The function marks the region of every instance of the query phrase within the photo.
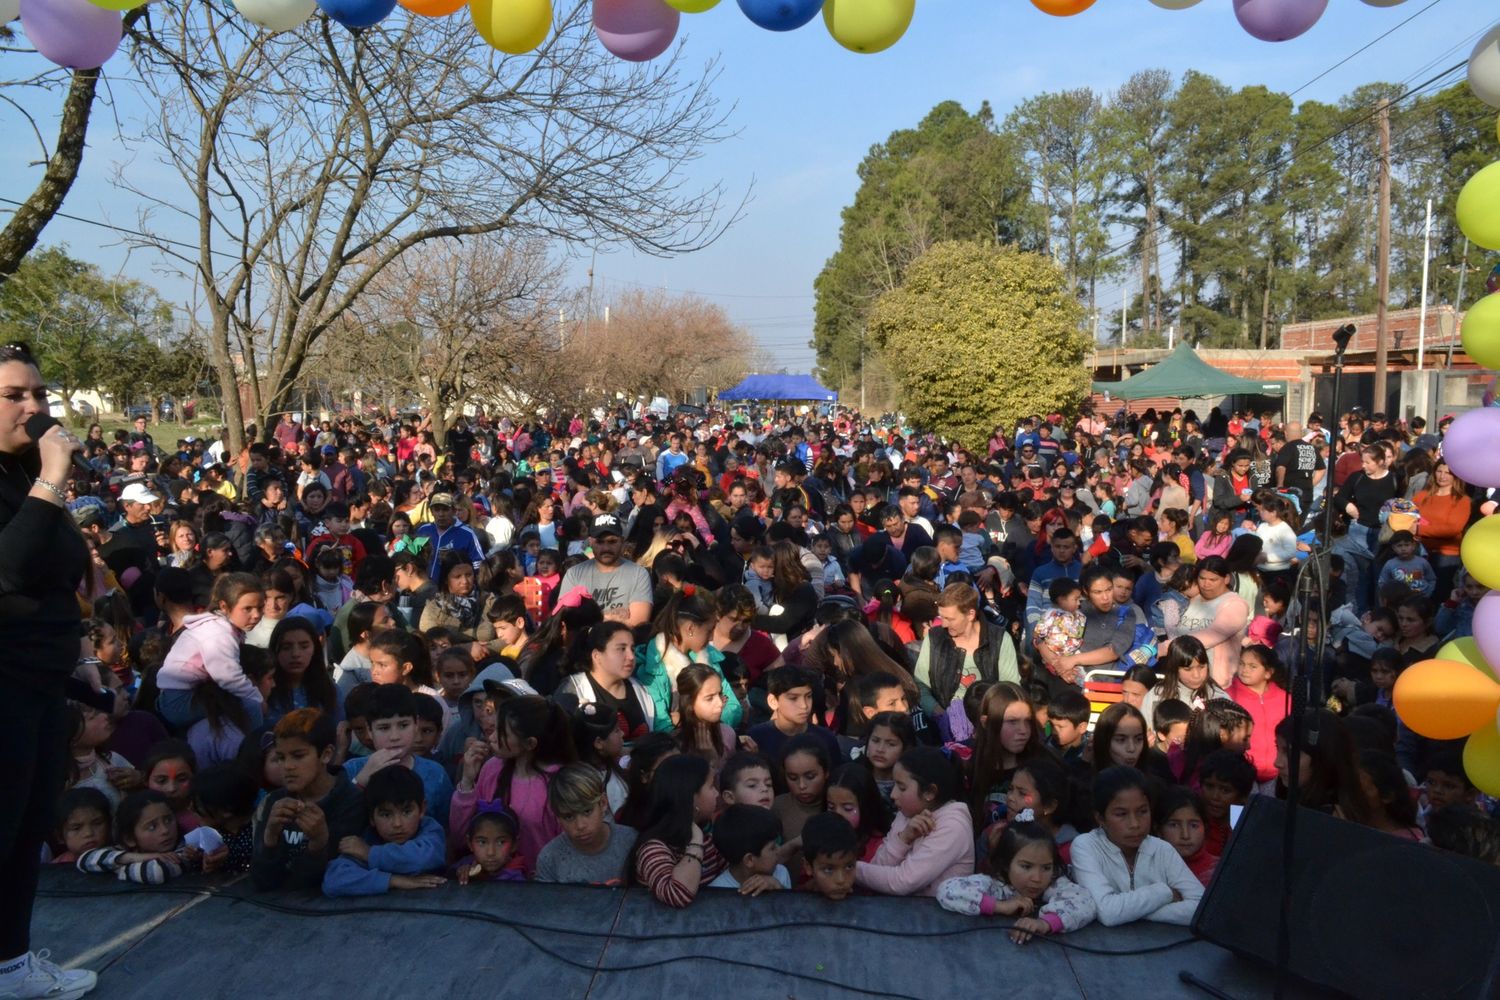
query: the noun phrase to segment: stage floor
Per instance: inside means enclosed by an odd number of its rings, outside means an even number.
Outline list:
[[[924,998],[1023,997],[1028,999],[1208,997],[1179,981],[1178,971],[1189,970],[1240,1000],[1271,996],[1270,971],[1193,938],[1185,928],[1143,924],[1111,929],[1095,926],[1073,935],[1015,946],[997,923],[946,913],[934,901],[859,897],[837,904],[796,892],[748,900],[713,890],[682,912],[664,908],[643,891],[523,884],[494,884],[332,901],[308,894],[253,894],[244,883],[226,887],[188,878],[156,891],[65,870],[48,870],[35,911],[33,941],[60,963],[98,970],[100,1000],[269,997],[452,998],[534,997],[639,1000],[656,996],[699,998]],[[1289,994],[1301,998],[1319,995],[1299,988]]]

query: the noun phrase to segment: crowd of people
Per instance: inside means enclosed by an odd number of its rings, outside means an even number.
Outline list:
[[[1495,501],[1458,481],[1441,458],[1441,434],[1354,411],[1304,425],[1227,411],[1027,417],[973,451],[845,409],[657,416],[618,410],[548,419],[466,416],[437,438],[426,415],[383,412],[279,423],[236,456],[223,441],[155,441],[148,426],[33,447],[18,428],[40,379],[26,356],[0,360],[8,410],[0,414],[0,632],[15,647],[82,641],[81,655],[39,680],[12,658],[0,670],[9,690],[66,691],[56,716],[23,703],[0,706],[5,724],[71,747],[54,788],[6,832],[36,865],[64,865],[130,883],[157,884],[189,872],[247,877],[258,890],[317,889],[333,897],[518,880],[643,887],[665,906],[688,907],[704,892],[922,895],[957,913],[1008,919],[1013,941],[1141,920],[1187,924],[1252,795],[1283,795],[1294,767],[1302,805],[1446,850],[1500,864],[1494,806],[1466,781],[1459,749],[1406,731],[1390,707],[1396,677],[1448,639],[1470,634],[1479,588],[1458,566],[1459,537]],[[93,985],[29,952],[29,939],[8,924],[0,953],[0,992]],[[1319,742],[1292,754],[1287,665],[1293,659],[1326,680],[1307,713]],[[1332,570],[1314,598],[1296,584],[1301,563],[1322,547]],[[1316,531],[1331,504],[1331,537]]]

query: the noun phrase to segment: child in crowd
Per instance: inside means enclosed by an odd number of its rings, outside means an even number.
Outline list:
[[[1400,674],[1406,667],[1398,650],[1394,648],[1384,648],[1376,651],[1370,658],[1370,682],[1375,691],[1374,703],[1387,707],[1393,707],[1393,691]]]
[[[417,775],[404,767],[383,767],[369,776],[363,796],[370,827],[363,835],[342,836],[337,846],[339,856],[328,863],[321,885],[326,896],[349,896],[382,894],[393,889],[435,888],[447,880],[436,873],[444,867],[446,835],[440,825],[427,814],[424,785]]]
[[[266,704],[265,719],[270,725],[292,709],[314,707],[332,715],[337,722],[341,716],[340,699],[325,665],[322,637],[316,626],[305,618],[294,616],[285,618],[275,626],[267,647],[273,669],[273,683]]]
[[[894,769],[893,800],[900,814],[871,862],[859,862],[855,872],[856,885],[883,894],[935,896],[939,885],[948,879],[974,873],[973,825],[969,808],[962,800],[962,784],[957,767],[944,752],[936,748],[917,747],[905,752]]]
[[[510,698],[499,705],[494,739],[491,744],[472,743],[463,756],[461,777],[451,801],[449,830],[465,831],[480,802],[498,799],[516,816],[520,827],[518,846],[525,861],[528,878],[532,875],[536,856],[545,845],[562,832],[554,813],[547,807],[547,786],[550,776],[575,759],[568,717],[560,707],[534,694]]]
[[[1231,749],[1219,749],[1208,754],[1199,766],[1198,774],[1204,808],[1205,836],[1204,849],[1216,856],[1223,856],[1231,831],[1230,820],[1231,806],[1244,806],[1256,787],[1256,768],[1245,755]]]
[[[204,716],[189,727],[185,738],[201,765],[208,766],[236,759],[250,726],[242,702],[215,684],[205,682],[195,689],[192,697],[194,708]],[[269,697],[274,681],[270,657],[265,649],[247,644],[241,648],[241,668],[254,685],[263,700]]]
[[[937,902],[945,909],[965,914],[1016,918],[1010,932],[1011,940],[1021,945],[1037,934],[1046,935],[1076,931],[1094,921],[1097,910],[1092,894],[1066,877],[1065,866],[1050,830],[1037,822],[1011,823],[989,856],[992,875],[975,874],[946,880],[938,889]]]
[[[1197,702],[1227,695],[1211,678],[1209,671],[1209,658],[1203,643],[1192,635],[1182,635],[1173,640],[1166,654],[1155,664],[1159,679],[1157,685],[1148,692],[1141,706],[1142,713],[1149,719],[1154,719],[1155,706],[1163,700],[1176,699],[1191,707]]]
[[[220,870],[235,874],[249,871],[254,851],[253,818],[259,789],[254,779],[234,763],[220,763],[206,768],[193,776],[192,788],[196,812],[205,827],[216,832],[223,843],[221,850],[207,853],[204,858],[205,871]]]
[[[1037,641],[1061,655],[1072,655],[1080,652],[1086,623],[1086,619],[1081,610],[1082,591],[1077,580],[1062,575],[1050,583],[1047,593],[1053,607],[1043,612],[1036,628]]]
[[[918,745],[909,715],[899,712],[884,712],[876,715],[870,721],[862,755],[862,759],[870,768],[882,797],[890,808],[894,809],[891,798],[894,781],[894,769],[902,754]]]
[[[583,703],[573,712],[570,724],[578,762],[593,766],[599,773],[609,800],[609,812],[612,817],[625,803],[628,793],[628,786],[619,762],[624,753],[624,736],[616,713],[607,710],[595,703]]]
[[[1051,731],[1050,745],[1067,764],[1081,759],[1088,742],[1088,725],[1091,713],[1090,700],[1080,690],[1063,688],[1050,697],[1047,709]]]
[[[102,748],[113,736],[115,724],[110,714],[70,701],[68,711],[72,734],[70,745],[72,760],[71,788],[93,788],[105,796],[112,810],[119,806],[126,792],[140,786],[142,777],[122,755]]]
[[[434,658],[434,668],[439,689],[437,699],[443,711],[440,733],[459,718],[461,700],[477,673],[475,662],[466,649],[457,646],[446,649]]]
[[[1274,730],[1290,711],[1290,696],[1280,682],[1282,670],[1280,659],[1269,646],[1254,644],[1242,648],[1237,674],[1230,683],[1229,696],[1250,714],[1253,724],[1247,756],[1255,766],[1262,792],[1273,792],[1276,776]]]
[[[280,762],[284,787],[271,791],[256,810],[251,876],[256,888],[265,891],[282,888],[310,889],[321,886],[326,865],[336,856],[342,838],[362,834],[367,820],[361,792],[342,769],[329,770],[335,753],[336,729],[333,719],[315,708],[295,710],[282,718],[275,727],[275,753]]]
[[[414,694],[416,711],[416,728],[411,747],[413,756],[430,760],[440,740],[443,727],[448,718],[443,703],[435,696],[424,694]]]
[[[1419,554],[1417,540],[1410,530],[1399,530],[1392,533],[1389,543],[1393,554],[1380,570],[1377,585],[1382,588],[1389,584],[1398,583],[1425,597],[1432,597],[1436,588],[1436,574],[1428,560]]]
[[[1185,737],[1180,745],[1174,744],[1167,750],[1174,774],[1180,783],[1194,790],[1199,788],[1198,768],[1203,758],[1213,751],[1227,749],[1243,754],[1249,750],[1254,724],[1251,714],[1235,702],[1226,698],[1216,698],[1209,701],[1191,713]]]
[[[799,837],[802,827],[809,818],[827,810],[826,788],[831,769],[831,762],[825,743],[810,733],[803,733],[784,743],[781,765],[782,776],[788,791],[775,797],[772,808],[789,840]]]
[[[182,844],[171,805],[160,792],[146,789],[133,792],[123,800],[116,812],[114,830],[117,847],[101,847],[79,854],[76,864],[80,871],[113,875],[120,880],[142,884],[158,885],[201,866],[202,853],[199,849]]]
[[[819,535],[811,540],[811,551],[822,566],[822,581],[825,591],[836,591],[847,586],[847,580],[843,570],[837,559],[833,558],[832,541],[827,535]]]
[[[74,787],[65,792],[60,801],[57,812],[59,821],[53,835],[51,862],[57,864],[75,864],[81,855],[108,845],[110,836],[110,803],[102,792],[93,787]]]
[[[517,659],[530,633],[525,599],[513,593],[500,596],[489,607],[487,615],[495,634],[494,643],[499,645],[499,656]]]
[[[370,731],[369,718],[372,702],[381,685],[371,682],[365,682],[357,685],[349,691],[344,703],[346,718],[345,724],[349,738],[347,758],[368,756],[371,751],[372,736]]]
[[[440,691],[435,686],[431,657],[427,646],[420,637],[401,629],[388,629],[377,634],[371,639],[370,656],[372,665],[371,680],[378,684],[400,683],[418,693],[439,695]]]
[[[983,519],[977,510],[964,510],[959,515],[957,523],[961,533],[958,562],[968,571],[973,574],[978,574],[985,568],[986,560],[985,552],[990,551],[990,540],[984,529]]]
[[[1274,648],[1281,636],[1291,600],[1291,585],[1285,578],[1273,578],[1265,581],[1260,592],[1261,613],[1253,618],[1248,627],[1246,640],[1247,644],[1259,644]]]
[[[467,853],[451,867],[450,873],[462,887],[472,882],[526,881],[523,859],[514,852],[519,833],[517,819],[498,802],[487,802],[482,804],[471,820],[465,836]]]
[[[659,764],[652,784],[650,805],[629,863],[634,883],[647,887],[658,901],[674,908],[684,908],[692,902],[702,885],[710,883],[728,867],[712,840],[704,831],[704,825],[711,819],[718,797],[711,767],[701,756],[678,754]]]
[[[737,804],[746,804],[770,809],[775,801],[774,781],[770,762],[761,754],[748,751],[740,751],[727,758],[718,776],[721,803],[725,808]]]
[[[850,762],[836,769],[828,784],[826,795],[828,811],[843,818],[854,828],[858,839],[857,850],[858,860],[871,861],[888,831],[891,823],[891,809],[878,789],[871,769],[860,762]]]
[[[823,744],[827,760],[835,759],[839,754],[838,740],[832,732],[820,726],[810,725],[813,713],[815,687],[818,682],[817,674],[803,667],[785,666],[766,671],[767,702],[773,713],[769,721],[752,727],[747,733],[759,752],[774,760],[779,759],[788,740],[803,733],[809,733]]]
[[[344,555],[337,547],[323,547],[314,558],[314,574],[311,579],[312,592],[322,608],[330,612],[335,612],[351,599],[354,589],[353,580],[346,574]]]
[[[392,621],[389,609],[383,604],[372,601],[364,601],[355,605],[350,611],[346,621],[349,648],[335,670],[333,676],[341,700],[347,698],[347,694],[356,684],[370,682],[373,668],[370,656],[371,639],[375,635],[392,627]]]
[[[548,804],[563,832],[542,848],[536,859],[535,876],[538,881],[610,886],[624,885],[629,860],[637,837],[635,829],[612,823],[604,780],[597,768],[581,762],[566,766],[554,775],[548,786]]]
[[[1233,542],[1234,515],[1230,511],[1216,510],[1207,516],[1208,530],[1202,533],[1193,547],[1197,560],[1215,556],[1222,557],[1226,556]]]
[[[714,843],[728,867],[709,883],[709,888],[735,889],[742,895],[757,896],[766,892],[792,888],[787,869],[779,863],[779,851],[782,833],[782,823],[771,810],[751,805],[736,805],[726,808],[714,821]]]
[[[1073,841],[1072,864],[1075,879],[1093,895],[1101,924],[1115,926],[1142,919],[1185,925],[1189,923],[1204,892],[1203,886],[1174,847],[1151,835],[1150,787],[1144,775],[1132,768],[1116,767],[1103,770],[1095,780],[1092,792],[1097,828]]]
[[[1370,826],[1399,838],[1420,842],[1426,839],[1425,831],[1418,823],[1417,805],[1402,769],[1393,754],[1382,750],[1364,749],[1359,756],[1359,767],[1362,782],[1368,785],[1373,803]]]
[[[1156,826],[1155,834],[1174,848],[1205,888],[1209,885],[1218,862],[1219,856],[1205,849],[1207,817],[1203,800],[1190,789],[1173,786],[1163,791],[1157,804],[1159,819]]]
[[[1153,732],[1152,736],[1153,748],[1170,756],[1174,748],[1180,748],[1186,739],[1193,711],[1186,703],[1177,699],[1169,699],[1157,703],[1153,717]]]
[[[1007,824],[994,826],[989,841],[991,848],[998,844],[1006,829],[1018,822],[1037,824],[1050,832],[1059,849],[1059,856],[1065,864],[1069,862],[1072,842],[1079,834],[1068,819],[1071,813],[1072,789],[1067,774],[1056,761],[1048,757],[1037,757],[1022,764],[1016,771],[1007,794]]]
[[[145,786],[162,794],[173,808],[182,836],[202,825],[201,820],[193,811],[192,781],[197,767],[196,755],[185,741],[168,739],[155,745],[143,763],[142,772]]]
[[[1158,678],[1154,666],[1142,664],[1133,667],[1124,674],[1121,685],[1121,702],[1140,709],[1149,690],[1156,685]]]
[[[203,715],[192,704],[192,691],[202,683],[212,682],[241,701],[251,730],[262,724],[263,708],[261,694],[240,667],[240,647],[244,636],[260,622],[264,593],[259,578],[246,573],[226,573],[215,579],[211,593],[210,613],[187,616],[154,679],[158,690],[157,711],[168,724],[183,732]]]
[[[987,692],[981,710],[981,720],[970,765],[970,810],[981,830],[1005,818],[1006,796],[1013,773],[1024,762],[1050,754],[1041,741],[1039,727],[1034,719],[1032,706],[1019,686],[1009,682],[998,682]]]
[[[418,710],[417,696],[401,684],[386,683],[378,685],[370,697],[366,717],[372,749],[368,756],[350,758],[342,768],[351,780],[363,789],[377,772],[388,767],[399,766],[415,773],[426,790],[424,802],[427,816],[440,826],[444,825],[436,817],[448,817],[453,793],[453,783],[441,765],[417,752]]]
[[[650,806],[652,782],[656,768],[665,760],[678,754],[675,738],[669,733],[648,733],[634,743],[625,770],[627,791],[625,803],[615,812],[615,819],[618,824],[639,830],[644,822]]]
[[[804,826],[802,836],[802,854],[807,889],[829,899],[838,901],[846,898],[855,891],[858,868],[860,864],[856,830],[834,813],[824,813],[809,820]]]
[[[721,721],[726,699],[733,696],[726,693],[722,677],[718,670],[705,663],[689,663],[678,672],[676,680],[676,703],[679,709],[679,717],[675,732],[679,748],[684,753],[695,753],[703,756],[717,768],[727,754],[737,746],[734,730]]]
[[[1135,768],[1169,784],[1173,780],[1167,758],[1162,751],[1148,747],[1150,728],[1140,710],[1123,702],[1108,706],[1096,723],[1092,736],[1090,750],[1091,766],[1088,774],[1075,774],[1091,783],[1106,769],[1119,766]]]

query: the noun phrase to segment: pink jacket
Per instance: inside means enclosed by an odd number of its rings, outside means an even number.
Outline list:
[[[1227,690],[1231,699],[1248,711],[1254,721],[1248,757],[1255,766],[1258,780],[1264,782],[1277,778],[1275,728],[1289,714],[1290,698],[1287,692],[1274,682],[1269,684],[1263,697],[1243,684],[1235,677]]]
[[[899,814],[871,862],[858,862],[856,870],[856,884],[863,888],[890,895],[936,897],[940,886],[949,879],[973,874],[975,842],[970,811],[966,804],[954,800],[935,811],[936,826],[932,832],[918,839],[909,847],[898,836],[910,821]]]
[[[157,674],[157,685],[160,690],[191,691],[204,682],[212,681],[225,691],[244,701],[260,701],[259,692],[243,671],[240,664],[240,646],[244,636],[226,617],[216,613],[205,613],[185,617],[183,630],[173,644]]]

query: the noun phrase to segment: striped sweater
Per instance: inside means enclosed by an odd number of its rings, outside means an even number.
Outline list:
[[[150,885],[159,885],[182,874],[185,866],[179,855],[154,856],[144,861],[121,862],[124,858],[132,856],[131,852],[115,847],[104,847],[85,852],[77,861],[77,866],[80,871],[91,873],[114,874],[119,880]]]
[[[685,852],[671,847],[662,841],[653,839],[641,845],[636,857],[635,870],[638,881],[649,889],[657,900],[674,908],[685,908],[695,899],[696,890],[690,890],[675,877],[673,870],[682,859]],[[706,886],[729,866],[715,848],[711,838],[704,837],[702,870],[698,888]]]

